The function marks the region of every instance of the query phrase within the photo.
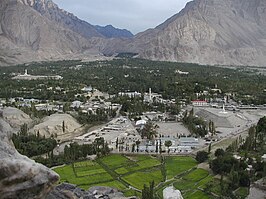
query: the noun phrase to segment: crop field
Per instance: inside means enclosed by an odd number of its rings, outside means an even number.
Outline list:
[[[61,182],[67,182],[78,185],[77,186],[86,190],[93,186],[107,186],[116,188],[121,191],[127,196],[140,195],[140,193],[143,188],[144,184],[149,185],[150,182],[155,181],[155,191],[158,197],[162,199],[162,193],[164,188],[172,185],[181,191],[185,199],[190,198],[194,199],[201,198],[203,199],[211,197],[202,191],[213,178],[213,176],[209,175],[208,171],[201,169],[196,169],[197,163],[192,157],[167,157],[163,158],[147,155],[129,155],[131,156],[114,154],[100,158],[94,161],[85,161],[73,163],[73,164],[53,169],[61,176]],[[169,179],[165,182],[163,181]]]
[[[197,165],[197,163],[195,159],[191,157],[167,157],[165,161],[165,166],[167,175],[167,179],[170,179],[186,171],[187,171]]]
[[[181,177],[183,178],[179,179],[173,184],[176,189],[180,190],[184,198],[195,199],[199,198],[200,199],[211,198],[210,196],[201,191],[202,190],[202,186],[204,186],[208,183],[213,179],[213,176],[209,175],[208,171],[201,169],[196,169]]]

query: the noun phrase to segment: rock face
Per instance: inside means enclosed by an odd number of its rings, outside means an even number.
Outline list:
[[[175,15],[154,29],[148,30],[136,36],[132,49],[139,53],[141,57],[156,60],[160,60],[188,62],[203,64],[242,65],[250,65],[265,66],[266,58],[266,1],[264,0],[208,0],[195,0],[188,3],[184,9],[179,13]]]
[[[48,195],[46,199],[59,199],[57,198],[64,199],[95,199],[99,198],[108,199],[135,199],[135,197],[129,197],[131,198],[124,197],[122,193],[115,189],[108,187],[98,187],[100,186],[90,188],[88,191],[81,189],[74,185],[66,183],[62,183],[64,184],[59,185]]]
[[[55,173],[42,165],[38,164],[26,157],[19,154],[14,147],[11,142],[11,135],[13,131],[9,124],[0,117],[0,198],[3,199],[34,199],[45,198],[48,193],[50,192],[54,184],[59,180],[59,176]]]
[[[166,199],[183,199],[183,198],[180,191],[179,190],[175,190],[173,186],[172,187],[168,187],[163,190],[163,198]]]
[[[5,107],[0,109],[0,112],[4,120],[8,122],[14,130],[19,130],[20,128],[23,124],[27,124],[28,125],[32,123],[32,119],[26,114],[22,111],[16,108],[10,107]]]

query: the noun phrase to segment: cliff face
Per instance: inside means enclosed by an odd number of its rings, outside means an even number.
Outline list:
[[[34,199],[45,198],[46,196],[51,190],[54,184],[59,180],[59,176],[55,173],[49,169],[42,165],[38,164],[26,157],[19,154],[14,147],[11,142],[11,135],[13,130],[7,122],[0,118],[0,198],[5,199]]]
[[[187,62],[191,62],[203,64],[248,65],[265,65],[266,59],[266,30],[265,26],[266,18],[266,2],[263,0],[255,0],[251,1],[247,0],[195,0],[192,2],[188,3],[182,11],[154,29],[146,31],[137,35],[134,44],[135,51],[140,53],[141,57],[150,59]]]
[[[87,40],[74,32],[59,25],[41,15],[29,6],[22,3],[16,0],[2,0],[0,3],[0,21],[1,25],[0,34],[0,41],[2,45],[0,47],[0,61],[3,63],[21,63],[33,60],[50,60],[56,58],[62,59],[70,54],[77,54],[82,52],[82,50],[87,48]]]
[[[23,4],[29,6],[38,12],[44,17],[57,24],[65,28],[77,33],[82,36],[86,38],[97,37],[103,37],[103,35],[98,32],[94,26],[82,20],[81,20],[72,14],[64,10],[59,8],[53,1],[49,0],[17,0],[19,1]]]

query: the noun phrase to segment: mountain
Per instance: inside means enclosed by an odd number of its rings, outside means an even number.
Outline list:
[[[0,61],[4,64],[9,64],[40,60],[63,59],[70,55],[83,53],[85,49],[89,49],[88,40],[70,29],[66,28],[59,23],[52,20],[42,15],[30,6],[36,5],[32,2],[42,2],[42,0],[37,1],[33,0],[1,0],[0,5],[0,40],[1,44],[0,49]]]
[[[109,25],[105,27],[94,26],[61,9],[50,0],[0,0],[0,65],[5,65],[23,63],[33,61],[84,58],[88,58],[95,59],[103,55],[114,55],[118,53],[136,53],[139,57],[153,60],[187,62],[194,63],[216,65],[246,65],[265,66],[266,60],[266,0],[195,0],[188,3],[182,11],[168,19],[163,23],[153,29],[147,30],[132,37],[132,35],[129,31],[117,29]]]
[[[188,3],[182,11],[167,20],[162,24],[153,29],[151,29],[136,35],[134,42],[127,51],[139,53],[140,57],[150,59],[159,60],[187,62],[216,65],[214,64],[231,65],[247,65],[266,66],[266,0],[200,0],[195,0]]]
[[[108,43],[107,38],[103,35],[92,25],[61,9],[50,0],[0,0],[0,65],[6,65],[23,63],[33,61],[60,60],[64,59],[87,58],[97,59],[102,54],[101,52]],[[116,32],[120,32],[117,28]]]
[[[103,26],[105,27],[96,25],[95,27],[97,31],[103,35],[108,38],[132,38],[134,35],[129,31],[125,29],[120,29],[116,28],[111,25]]]

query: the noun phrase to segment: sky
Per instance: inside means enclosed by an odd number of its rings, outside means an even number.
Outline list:
[[[81,19],[86,21],[91,24],[104,26],[110,24],[118,28],[131,30],[130,31],[134,34],[141,32],[149,28],[153,28],[160,24],[184,8],[187,2],[192,0],[53,0],[59,7],[75,15]]]

